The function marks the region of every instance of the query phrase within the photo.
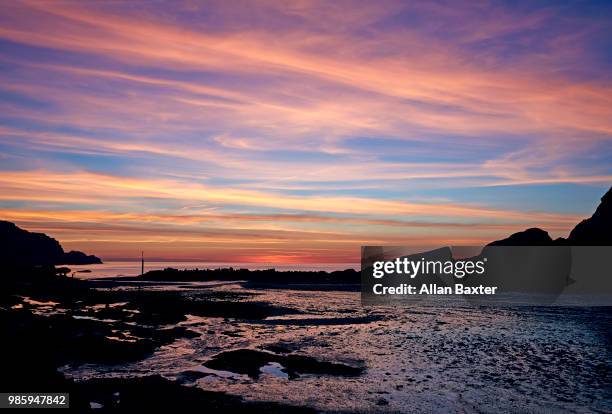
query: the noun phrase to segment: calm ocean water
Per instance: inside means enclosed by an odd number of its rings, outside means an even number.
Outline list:
[[[274,268],[278,270],[313,270],[317,271],[322,270],[327,271],[342,270],[350,268],[358,268],[358,264],[349,263],[302,264],[279,265],[263,263],[242,263],[204,262],[182,262],[160,261],[145,262],[145,271],[156,270],[167,268],[186,269],[210,269],[231,267],[238,268],[246,268],[252,270]],[[141,271],[141,263],[138,261],[106,261],[105,263],[94,265],[72,265],[68,266],[73,272],[75,277],[86,279],[105,277],[126,276],[138,276]],[[82,272],[87,270],[91,272]]]

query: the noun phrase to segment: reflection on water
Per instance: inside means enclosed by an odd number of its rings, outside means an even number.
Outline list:
[[[260,372],[265,374],[269,374],[279,378],[288,379],[289,379],[289,375],[284,371],[284,367],[279,363],[275,362],[271,362],[267,364],[260,368]]]
[[[254,294],[245,300],[262,301],[299,310],[300,314],[249,321],[220,317],[188,316],[180,325],[198,333],[194,338],[182,338],[160,348],[151,356],[141,361],[119,366],[98,365],[64,366],[62,372],[76,379],[97,377],[161,375],[188,385],[239,395],[247,399],[273,401],[312,406],[323,411],[392,412],[497,412],[514,409],[520,412],[583,412],[612,410],[609,389],[611,308],[499,308],[438,306],[390,307],[361,307],[359,293],[349,292],[269,290],[248,290],[235,283],[206,287],[221,293]],[[278,355],[301,355],[354,367],[365,367],[363,374],[352,376],[304,373],[290,376],[281,362],[262,363],[258,377],[225,370],[206,368],[203,364],[221,353],[239,349],[257,350]],[[183,284],[185,295],[195,294],[199,288]],[[320,323],[326,320],[338,323]]]

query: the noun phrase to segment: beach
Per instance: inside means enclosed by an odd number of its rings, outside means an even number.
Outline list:
[[[75,307],[73,301],[24,299],[11,307],[13,312],[29,311],[39,318],[62,318],[66,324],[78,323],[78,332],[97,332],[87,351],[64,355],[57,371],[77,384],[89,384],[84,395],[92,407],[111,403],[99,389],[139,379],[145,383],[157,377],[182,387],[236,397],[243,403],[279,404],[286,409],[302,408],[325,412],[497,412],[515,409],[519,412],[606,412],[612,409],[609,391],[611,308],[559,307],[472,307],[447,304],[401,307],[361,306],[358,293],[332,290],[250,289],[237,282],[124,283],[115,281],[95,282],[95,293]]]

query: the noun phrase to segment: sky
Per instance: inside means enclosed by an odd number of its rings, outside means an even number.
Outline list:
[[[0,10],[0,218],[57,238],[65,248],[83,250],[107,260],[138,258],[141,250],[154,259],[276,264],[357,263],[362,245],[400,245],[424,248],[446,245],[480,245],[529,227],[542,227],[554,237],[565,236],[577,222],[591,214],[612,182],[612,3],[581,1],[430,1],[426,2],[368,1],[39,1],[3,1]]]

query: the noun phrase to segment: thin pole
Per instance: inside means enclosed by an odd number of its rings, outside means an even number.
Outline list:
[[[144,253],[145,252],[141,251],[141,276],[144,275]]]

